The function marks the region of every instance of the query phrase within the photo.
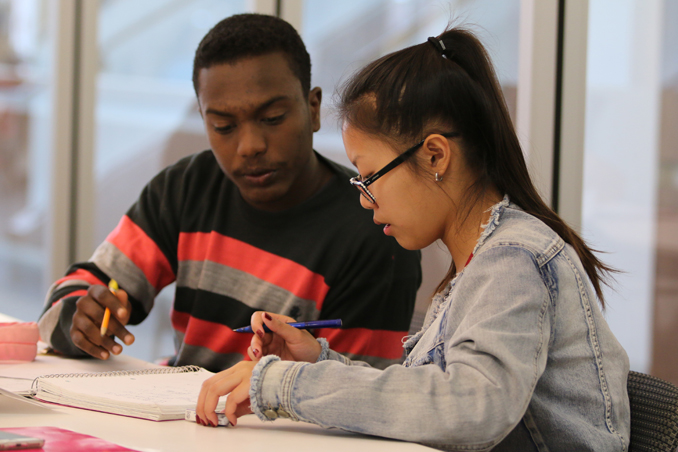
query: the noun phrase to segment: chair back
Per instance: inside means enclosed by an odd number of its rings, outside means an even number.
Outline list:
[[[658,378],[642,373],[631,371],[628,377],[627,387],[630,403],[631,431],[629,452],[678,452],[678,388],[672,384]]]

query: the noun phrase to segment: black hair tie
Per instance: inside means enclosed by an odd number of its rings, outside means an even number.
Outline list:
[[[448,55],[451,53],[446,49],[446,48],[442,40],[434,37],[428,37],[428,42],[432,44],[434,47],[444,58],[449,59]]]

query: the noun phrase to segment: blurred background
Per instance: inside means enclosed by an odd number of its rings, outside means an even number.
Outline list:
[[[203,35],[220,19],[238,12],[259,12],[281,16],[297,27],[312,57],[312,84],[324,89],[322,130],[315,135],[315,149],[348,167],[333,109],[334,89],[348,74],[375,58],[441,33],[448,23],[465,24],[475,31],[489,50],[533,173],[544,195],[600,254],[605,262],[621,270],[612,289],[606,289],[606,317],[629,354],[632,369],[653,374],[678,384],[678,119],[678,2],[669,0],[383,0],[330,2],[307,0],[0,0],[0,301],[0,312],[27,321],[38,320],[49,285],[74,261],[86,259],[117,223],[153,174],[180,158],[208,147],[191,82],[193,52]],[[169,312],[173,294],[171,285],[160,294],[150,318],[133,330],[138,340],[125,353],[151,361],[173,352]],[[413,328],[419,326],[430,296],[451,260],[436,243],[424,251],[424,283],[419,294]]]

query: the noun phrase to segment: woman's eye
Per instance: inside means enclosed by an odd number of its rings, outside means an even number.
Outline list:
[[[261,120],[265,123],[271,125],[275,125],[281,123],[285,117],[285,114],[284,114],[276,116],[264,118]]]

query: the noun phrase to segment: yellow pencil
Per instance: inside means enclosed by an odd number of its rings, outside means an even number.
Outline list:
[[[110,319],[110,309],[107,307],[105,310],[104,317],[102,323],[100,332],[102,337],[106,335],[107,330]],[[114,279],[110,279],[108,286],[110,291],[115,295],[117,294],[118,286],[117,282]]]

